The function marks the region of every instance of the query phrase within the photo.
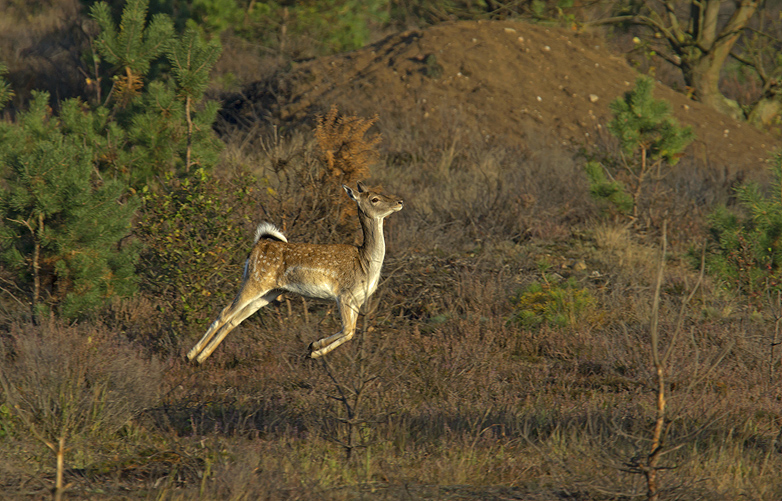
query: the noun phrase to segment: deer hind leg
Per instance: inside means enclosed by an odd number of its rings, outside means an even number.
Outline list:
[[[246,293],[247,288],[243,288],[231,305],[223,309],[218,317],[212,324],[203,337],[188,353],[187,358],[191,361],[195,356],[197,362],[201,363],[208,358],[230,332],[243,321],[262,307],[268,304],[279,296],[280,291],[272,290],[259,295]]]
[[[330,352],[342,344],[350,340],[355,334],[357,318],[358,318],[359,305],[352,301],[339,298],[337,302],[342,322],[342,330],[335,334],[313,342],[309,346],[311,358],[318,358]]]

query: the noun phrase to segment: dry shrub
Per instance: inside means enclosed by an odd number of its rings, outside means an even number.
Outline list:
[[[149,353],[163,354],[176,352],[181,341],[171,327],[173,318],[174,312],[160,307],[160,298],[153,295],[138,295],[131,298],[113,298],[100,312],[99,316],[101,325],[129,342],[142,347]]]
[[[380,157],[377,148],[381,140],[380,134],[375,134],[370,137],[365,137],[368,131],[378,120],[378,115],[368,119],[355,116],[348,116],[339,114],[337,106],[333,105],[325,116],[320,115],[316,117],[315,137],[320,150],[319,159],[323,167],[318,183],[322,195],[336,197],[344,184],[352,185],[359,181],[364,181],[370,177],[369,166]],[[343,196],[335,200],[339,208],[339,221],[342,225],[351,224],[350,218],[356,217],[356,207]]]
[[[24,443],[31,435],[61,455],[65,444],[65,465],[72,461],[77,450],[80,462],[88,462],[98,454],[106,440],[111,440],[141,412],[157,401],[162,368],[156,361],[147,359],[138,353],[138,349],[118,339],[109,331],[97,325],[69,326],[51,318],[39,325],[17,322],[10,325],[0,344],[0,379],[2,383],[4,406],[15,418],[13,422],[4,421],[5,431]],[[21,457],[11,456],[7,461],[23,461]]]
[[[503,241],[522,242],[532,239],[565,239],[571,234],[572,229],[590,218],[595,213],[594,205],[588,196],[585,177],[579,164],[560,146],[544,144],[533,151],[521,151],[485,143],[480,138],[468,137],[456,132],[451,137],[429,145],[423,140],[413,144],[414,138],[393,137],[388,141],[413,154],[402,157],[392,151],[386,156],[384,169],[375,171],[375,178],[390,190],[403,196],[408,204],[395,220],[400,234],[398,238],[403,246],[419,251],[437,249],[447,253],[473,250]]]
[[[19,406],[19,411],[30,416],[44,434],[57,436],[61,433],[77,435],[86,432],[91,434],[114,433],[158,398],[157,388],[161,377],[162,367],[154,360],[145,359],[137,348],[119,339],[111,332],[98,325],[67,326],[51,317],[40,325],[18,322],[12,323],[2,342],[2,358],[0,362],[4,379],[13,390],[6,394],[7,402]]]
[[[377,115],[367,119],[354,116],[339,115],[337,105],[333,105],[325,116],[319,115],[316,119],[315,137],[321,151],[321,161],[326,169],[321,180],[342,183],[354,183],[369,177],[369,165],[378,159],[377,147],[381,140],[380,133],[367,138],[365,134],[379,120]]]
[[[598,255],[606,266],[610,264],[612,273],[629,273],[637,277],[642,278],[645,283],[650,283],[654,275],[656,267],[656,260],[658,251],[637,241],[627,225],[618,225],[602,223],[598,223],[593,232],[595,243],[598,250]]]

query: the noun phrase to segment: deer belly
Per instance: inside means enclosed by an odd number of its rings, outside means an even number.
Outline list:
[[[294,268],[289,268],[285,273],[281,281],[281,288],[287,291],[313,298],[330,299],[334,299],[336,296],[337,283],[336,274],[328,270],[322,270],[314,268],[296,267]]]

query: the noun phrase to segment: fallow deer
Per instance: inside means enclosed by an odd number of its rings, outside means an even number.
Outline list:
[[[377,288],[385,255],[385,243],[383,233],[383,219],[403,208],[403,199],[386,195],[368,189],[359,181],[356,191],[343,185],[348,196],[357,204],[358,216],[363,232],[363,242],[360,246],[290,243],[280,230],[270,223],[261,223],[256,230],[254,247],[245,263],[241,287],[236,297],[230,305],[223,309],[201,340],[189,351],[187,358],[201,363],[209,357],[230,331],[251,315],[286,291],[309,297],[336,300],[342,323],[342,330],[335,334],[313,342],[309,346],[310,358],[319,358],[354,337],[359,310]]]

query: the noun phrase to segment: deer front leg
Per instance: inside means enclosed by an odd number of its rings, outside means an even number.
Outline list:
[[[318,358],[330,352],[342,344],[350,340],[354,336],[358,317],[359,305],[350,300],[340,299],[337,301],[342,323],[342,330],[334,335],[315,341],[309,345],[310,353],[310,358]]]

